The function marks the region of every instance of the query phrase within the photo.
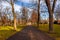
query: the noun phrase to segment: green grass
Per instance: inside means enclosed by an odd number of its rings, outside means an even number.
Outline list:
[[[53,29],[54,33],[48,33],[48,31],[49,29],[49,25],[47,24],[40,24],[40,25],[39,29],[45,32],[50,36],[55,38],[56,40],[60,40],[60,25],[56,24],[55,23],[53,28],[55,29]]]
[[[0,40],[4,40],[8,38],[13,35],[19,31],[21,31],[24,27],[26,25],[19,25],[21,26],[17,26],[17,31],[14,31],[14,27],[10,26],[0,26]],[[49,25],[47,24],[40,24],[40,25],[39,29],[45,32],[50,36],[55,38],[56,40],[60,40],[60,25],[54,24],[54,28],[53,26],[54,30],[55,33],[49,34],[51,33],[47,33],[49,29]]]
[[[0,40],[5,40],[19,31],[23,30],[21,29],[24,28],[22,25],[21,26],[17,26],[17,30],[15,32],[14,27],[10,26],[0,26]]]

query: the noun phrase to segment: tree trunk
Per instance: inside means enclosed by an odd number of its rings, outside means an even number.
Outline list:
[[[39,29],[40,17],[40,0],[38,0],[38,15],[37,26]]]
[[[53,30],[53,15],[50,4],[50,0],[45,0],[46,4],[48,8],[49,16],[49,32],[52,32]]]
[[[54,10],[55,6],[57,0],[54,0],[53,2],[52,11],[54,14]]]
[[[52,32],[53,30],[53,14],[50,10],[49,15],[49,31]]]
[[[0,21],[1,19],[1,11],[0,13]]]
[[[16,26],[16,17],[14,17],[14,29],[16,30],[17,29]]]
[[[14,29],[16,30],[17,29],[16,26],[16,15],[14,11],[14,2],[13,4],[12,0],[11,1],[12,11],[14,19],[13,18],[14,22]]]
[[[53,1],[53,5],[51,10],[50,1],[51,0],[45,0],[46,2],[47,8],[48,6],[49,18],[49,30],[50,32],[53,31],[53,15],[56,2],[56,0]]]

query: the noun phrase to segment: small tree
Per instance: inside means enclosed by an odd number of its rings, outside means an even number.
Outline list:
[[[33,9],[32,14],[31,18],[33,23],[35,24],[37,22],[38,16],[37,12],[34,10]]]

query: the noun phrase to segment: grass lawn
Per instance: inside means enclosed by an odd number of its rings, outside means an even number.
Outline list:
[[[48,33],[48,30],[50,29],[48,27],[50,26],[47,24],[40,24],[40,25],[39,29],[45,32],[50,36],[55,38],[56,40],[60,40],[60,25],[54,24],[54,28],[53,26],[54,29],[53,31],[55,32],[53,33]]]
[[[23,27],[22,25],[18,26],[17,27],[17,31],[14,30],[14,27],[10,26],[0,26],[0,40],[6,40],[6,39],[19,31],[21,31]]]
[[[4,40],[11,36],[19,31],[20,31],[24,28],[21,24],[20,26],[17,26],[17,31],[14,31],[14,27],[10,26],[0,26],[0,40]],[[54,24],[54,28],[53,26],[54,30],[55,33],[50,34],[49,32],[48,35],[55,38],[57,39],[55,40],[60,40],[60,25]],[[47,33],[49,29],[47,28],[49,27],[48,24],[40,24],[40,25],[39,29]],[[24,26],[25,26],[25,25],[24,24]]]

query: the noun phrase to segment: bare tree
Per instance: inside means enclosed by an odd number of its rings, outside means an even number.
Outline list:
[[[27,8],[23,7],[22,9],[23,19],[25,23],[23,24],[26,24],[27,20],[27,10],[28,12]]]
[[[50,1],[51,0],[45,0],[46,4],[48,8],[49,16],[49,32],[52,32],[53,30],[53,14],[55,6],[56,0],[54,0],[52,10],[51,8],[50,4],[51,6]]]
[[[40,19],[40,0],[38,0],[38,16],[37,27],[39,27]]]
[[[16,30],[17,29],[16,26],[16,13],[14,11],[14,1],[12,0],[10,0],[12,8],[12,11],[14,19],[14,29]]]
[[[33,24],[36,24],[38,17],[38,15],[36,11],[34,10],[32,11],[31,20]]]

